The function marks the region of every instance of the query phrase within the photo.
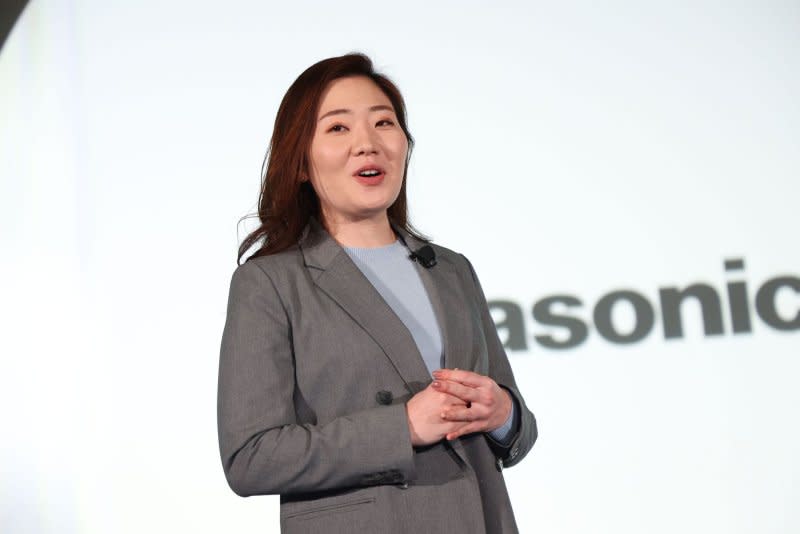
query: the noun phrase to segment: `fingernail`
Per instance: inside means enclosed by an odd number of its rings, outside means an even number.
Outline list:
[[[433,387],[436,388],[440,387],[440,382],[436,381],[435,380],[432,384]]]

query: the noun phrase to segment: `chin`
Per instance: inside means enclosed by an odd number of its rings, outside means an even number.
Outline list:
[[[380,202],[366,202],[358,203],[353,206],[353,213],[357,214],[358,217],[363,218],[370,218],[376,215],[386,212],[393,202],[389,202],[385,200]]]
[[[378,198],[365,198],[359,203],[362,210],[371,212],[380,211],[385,211],[397,200],[397,195],[382,195]]]

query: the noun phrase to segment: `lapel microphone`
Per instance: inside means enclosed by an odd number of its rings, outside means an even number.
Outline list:
[[[426,245],[415,251],[411,251],[409,258],[413,261],[419,261],[420,264],[427,269],[436,265],[437,263],[435,252],[430,245]]]

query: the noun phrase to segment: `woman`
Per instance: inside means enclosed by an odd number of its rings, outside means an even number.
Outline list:
[[[521,461],[537,437],[536,422],[521,397],[474,271],[464,256],[425,241],[407,222],[406,173],[413,140],[407,128],[403,98],[389,79],[375,72],[367,56],[352,54],[321,61],[308,69],[288,89],[277,114],[259,202],[260,227],[241,244],[239,258],[257,241],[263,244],[233,275],[221,352],[218,406],[219,441],[224,470],[231,488],[239,495],[280,494],[282,532],[417,532],[501,533],[517,531],[501,469]]]

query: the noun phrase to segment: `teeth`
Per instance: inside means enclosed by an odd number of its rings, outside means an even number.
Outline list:
[[[364,176],[375,176],[379,174],[379,171],[375,170],[367,170],[360,172],[359,175]]]

